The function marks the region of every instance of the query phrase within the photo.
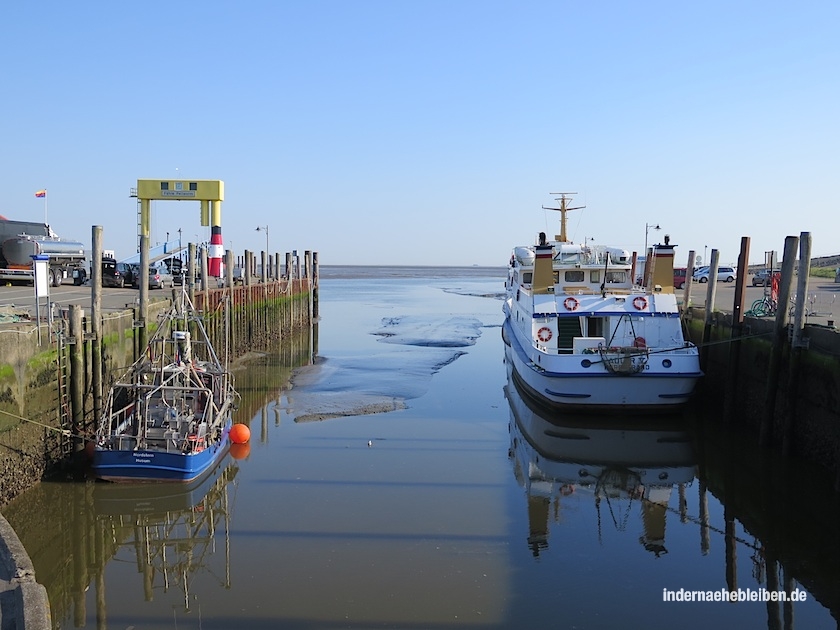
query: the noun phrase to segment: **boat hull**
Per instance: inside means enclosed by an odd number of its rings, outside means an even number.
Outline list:
[[[535,352],[533,348],[526,348],[507,319],[502,330],[506,346],[506,358],[511,364],[517,382],[527,393],[541,403],[553,407],[581,411],[619,411],[631,413],[672,412],[685,404],[692,395],[696,382],[703,375],[699,368],[699,359],[695,354],[667,355],[673,366],[666,371],[645,370],[632,374],[615,374],[603,369],[582,368],[581,364],[594,357],[589,355],[538,356],[536,362],[532,356]]]
[[[229,418],[224,427],[221,439],[217,442],[198,452],[185,453],[169,452],[153,449],[123,449],[119,450],[98,448],[94,451],[92,467],[95,475],[102,480],[117,482],[131,482],[156,481],[188,483],[197,479],[214,468],[229,450],[231,421]]]

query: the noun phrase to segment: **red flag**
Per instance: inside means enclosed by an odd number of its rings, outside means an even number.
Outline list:
[[[35,193],[35,197],[39,198],[43,198],[46,197],[46,193],[47,193],[46,189],[42,190],[40,190]]]

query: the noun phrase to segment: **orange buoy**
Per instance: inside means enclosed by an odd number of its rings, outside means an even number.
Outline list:
[[[230,439],[235,444],[244,444],[248,442],[250,438],[250,430],[246,424],[235,424],[231,427],[230,434]]]
[[[234,459],[239,460],[244,459],[248,457],[250,453],[250,443],[233,443],[230,448],[230,454]]]

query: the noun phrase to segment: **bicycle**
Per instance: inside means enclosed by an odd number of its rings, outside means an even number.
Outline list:
[[[744,314],[747,316],[759,317],[775,315],[778,307],[777,301],[766,295],[761,298],[754,301],[749,310]]]

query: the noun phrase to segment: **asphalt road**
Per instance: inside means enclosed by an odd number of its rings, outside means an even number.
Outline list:
[[[90,286],[75,286],[71,284],[65,284],[59,287],[49,287],[49,301],[57,304],[59,308],[65,308],[72,304],[81,304],[86,311],[90,311],[92,295],[92,290]],[[0,286],[0,308],[13,306],[15,311],[28,311],[34,315],[35,309],[35,301],[34,286]],[[102,288],[102,307],[104,311],[122,310],[139,304],[139,290],[131,288]],[[165,298],[171,295],[171,290],[150,289],[149,294],[150,300]],[[46,303],[46,299],[41,297],[42,306]]]

